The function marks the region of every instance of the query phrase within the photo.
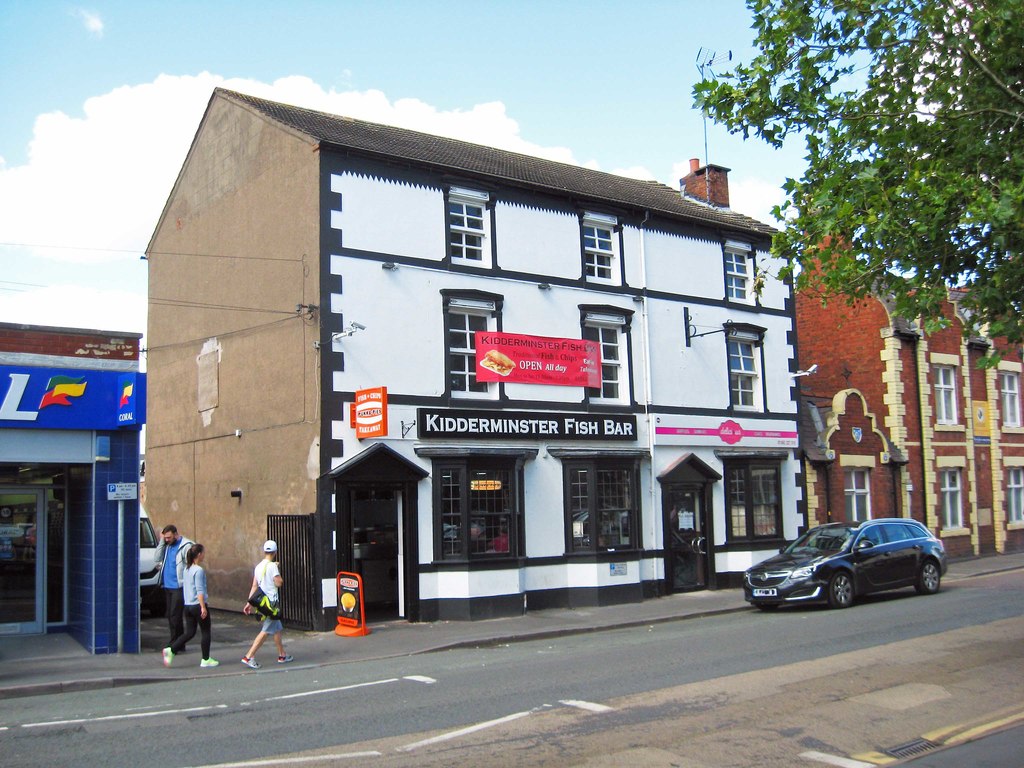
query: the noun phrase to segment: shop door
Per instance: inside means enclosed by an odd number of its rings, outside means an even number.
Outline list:
[[[0,489],[0,634],[41,634],[45,628],[45,540],[46,524],[43,492],[35,490]]]
[[[388,488],[359,488],[350,490],[352,571],[361,575],[363,583],[363,597],[368,616],[378,619],[404,615],[404,608],[401,604],[402,586],[402,573],[401,490]]]
[[[703,500],[703,487],[696,485],[670,485],[665,489],[664,504],[666,510],[666,542],[667,546],[666,571],[671,591],[676,592],[702,589],[707,586],[707,557],[706,520]]]

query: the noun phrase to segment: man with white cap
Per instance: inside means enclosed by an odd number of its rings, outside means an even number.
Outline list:
[[[279,604],[279,591],[283,581],[276,559],[278,548],[275,540],[267,540],[263,546],[264,557],[254,569],[254,576],[249,596],[253,596],[259,588],[266,594],[272,604]],[[253,669],[259,669],[261,665],[255,660],[255,655],[264,642],[268,635],[272,635],[278,652],[277,663],[282,664],[293,662],[293,657],[285,652],[282,640],[283,625],[280,619],[265,618],[260,631],[246,654],[241,659],[242,664]],[[252,607],[247,601],[242,611],[247,615],[252,613]]]

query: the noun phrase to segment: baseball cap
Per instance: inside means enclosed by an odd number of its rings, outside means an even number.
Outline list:
[[[267,540],[263,546],[263,551],[267,553],[272,553],[277,552],[278,549],[277,544],[274,540]]]

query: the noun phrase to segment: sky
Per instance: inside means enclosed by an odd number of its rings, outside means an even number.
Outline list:
[[[728,134],[693,107],[692,87],[699,78],[698,63],[718,72],[753,56],[751,17],[742,0],[428,0],[326,1],[100,0],[84,5],[56,0],[0,0],[0,322],[146,333],[147,263],[142,257],[215,86],[281,102],[452,137],[634,177],[655,179],[676,188],[692,157],[729,167],[732,208],[771,224],[771,207],[783,201],[782,183],[803,171],[801,147],[773,150],[761,141]]]

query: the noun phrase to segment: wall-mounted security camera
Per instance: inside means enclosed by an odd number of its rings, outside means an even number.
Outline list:
[[[355,322],[351,322],[350,324],[350,328],[357,330],[365,330],[366,328],[365,326],[359,323]]]

